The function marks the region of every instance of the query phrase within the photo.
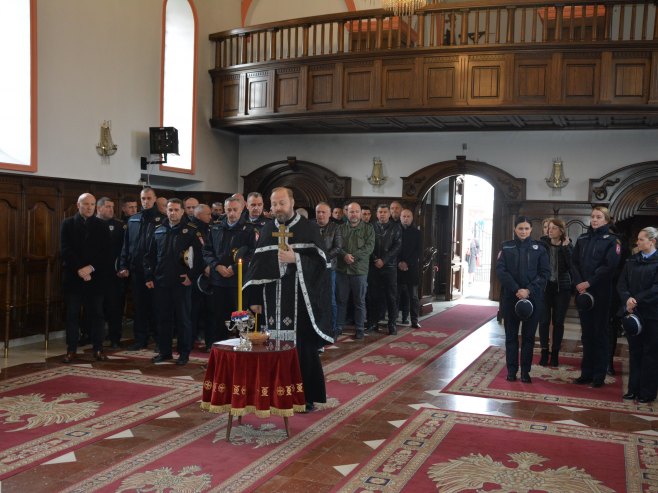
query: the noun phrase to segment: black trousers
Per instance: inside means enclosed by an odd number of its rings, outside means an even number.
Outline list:
[[[134,313],[133,327],[135,343],[146,347],[148,343],[149,335],[154,333],[157,340],[154,311],[153,294],[153,290],[146,287],[143,273],[139,272],[131,272]]]
[[[394,266],[390,267],[385,266],[380,269],[372,267],[369,272],[368,281],[367,304],[368,302],[368,317],[372,317],[367,321],[369,326],[375,325],[384,314],[388,311],[388,327],[392,328],[396,326],[397,314],[398,310],[397,305],[397,267]]]
[[[211,303],[212,317],[214,322],[206,333],[205,338],[206,346],[211,347],[214,342],[221,341],[237,335],[230,334],[226,325],[226,321],[230,321],[231,313],[237,310],[237,287],[227,287],[213,286],[213,293],[211,296]],[[248,307],[242,306],[243,310]]]
[[[508,373],[516,374],[519,368],[519,326],[521,329],[521,342],[520,367],[522,372],[530,372],[532,363],[535,337],[541,310],[537,310],[536,306],[541,306],[542,300],[532,300],[535,308],[530,319],[522,321],[517,317],[514,308],[517,298],[504,298],[501,303],[504,321],[505,333],[506,361]]]
[[[125,302],[126,284],[126,279],[121,279],[117,278],[107,282],[104,292],[103,309],[105,320],[108,326],[108,334],[109,338],[112,343],[119,343],[122,337],[123,315]]]
[[[401,311],[403,320],[411,319],[411,323],[418,323],[419,310],[418,285],[409,283],[398,283],[398,291],[399,299],[398,297],[399,310]]]
[[[540,344],[542,349],[550,349],[554,352],[559,352],[564,334],[564,322],[571,298],[571,292],[567,289],[563,289],[559,290],[557,282],[548,282],[546,290],[544,294],[544,304],[539,325]],[[549,345],[549,336],[551,321],[553,325],[553,335],[551,347]]]
[[[581,365],[581,376],[587,379],[591,379],[596,382],[603,382],[606,375],[609,358],[609,312],[611,300],[611,287],[598,290],[589,290],[595,300],[595,307],[588,311],[579,311],[582,333],[583,355]]]
[[[209,332],[214,324],[211,307],[212,303],[212,296],[201,292],[193,284],[192,288],[191,301],[191,318],[193,339],[196,340],[203,331],[204,337]]]
[[[177,330],[177,345],[181,357],[189,357],[192,347],[191,304],[191,294],[192,286],[185,286],[181,285],[172,287],[160,287],[156,286],[153,290],[158,319],[158,345],[160,354],[166,357],[171,356],[172,350],[174,326]]]
[[[628,392],[634,393],[641,398],[652,400],[656,398],[658,391],[658,320],[651,320],[643,319],[643,325],[642,332],[636,336],[627,336],[630,356],[629,361],[630,367],[628,383]]]
[[[68,293],[65,295],[66,311],[66,334],[67,352],[76,352],[80,335],[80,321],[81,309],[84,310],[84,318],[88,325],[90,333],[90,337],[94,351],[101,351],[104,338],[103,295],[99,293],[81,292],[83,293]]]

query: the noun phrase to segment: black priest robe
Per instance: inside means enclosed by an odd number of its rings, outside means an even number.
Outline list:
[[[256,248],[245,277],[244,294],[248,305],[263,305],[262,325],[267,327],[271,339],[294,341],[298,353],[305,395],[307,403],[326,402],[325,380],[318,352],[320,346],[333,342],[331,335],[331,293],[330,270],[318,226],[296,213],[285,225],[285,243],[292,247],[296,258],[296,263],[280,263],[278,259],[279,241],[280,224],[276,220],[266,223],[261,230]]]

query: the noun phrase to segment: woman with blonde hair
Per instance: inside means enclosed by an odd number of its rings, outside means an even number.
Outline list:
[[[648,403],[654,401],[658,392],[658,254],[656,254],[656,246],[658,231],[652,227],[646,227],[639,232],[637,240],[638,252],[630,257],[625,264],[617,286],[624,313],[639,316],[642,326],[641,331],[637,334],[627,334],[630,358],[630,368],[627,393],[622,398],[629,400],[636,400],[641,403]]]
[[[612,296],[613,277],[621,256],[621,245],[618,237],[610,232],[611,215],[606,207],[597,206],[592,209],[590,217],[591,222],[589,231],[579,237],[574,248],[571,272],[578,296],[591,298],[590,305],[577,303],[582,331],[583,354],[581,364],[581,374],[573,383],[584,385],[590,384],[594,389],[603,386],[606,374],[609,355],[609,312]]]

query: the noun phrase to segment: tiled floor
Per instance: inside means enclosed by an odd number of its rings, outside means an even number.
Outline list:
[[[417,410],[420,405],[432,405],[443,409],[499,415],[545,421],[569,420],[574,423],[623,431],[658,430],[658,422],[633,415],[595,410],[577,410],[535,402],[506,401],[484,398],[443,394],[440,390],[464,369],[490,345],[504,345],[504,331],[496,320],[492,320],[466,338],[413,377],[401,388],[375,403],[354,422],[340,428],[316,446],[309,448],[301,457],[256,491],[293,493],[312,491],[316,493],[328,491],[358,464],[367,458],[379,444],[393,433],[400,424]],[[197,402],[169,415],[132,428],[118,438],[101,440],[43,465],[38,466],[4,480],[0,486],[1,492],[56,492],[94,472],[124,459],[199,423],[202,415]],[[4,359],[0,380],[59,365],[65,348],[62,340],[52,340],[46,353],[40,344],[11,348],[8,359]],[[142,361],[97,363],[88,354],[82,362],[96,368],[130,370],[150,375],[189,377],[201,382],[204,375],[203,367],[191,364],[181,368],[171,364],[153,365],[147,360]],[[579,351],[579,329],[572,319],[567,327],[563,349],[570,351]],[[345,343],[332,350],[326,350],[322,358],[325,363],[338,359],[348,353],[352,345]],[[434,314],[449,307],[453,303],[434,303]],[[480,299],[464,299],[462,303],[484,304],[491,303]],[[621,338],[617,354],[626,354],[626,344]],[[366,339],[366,344],[384,335],[375,335]]]

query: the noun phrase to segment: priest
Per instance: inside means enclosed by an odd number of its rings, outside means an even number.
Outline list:
[[[273,189],[271,196],[271,207],[275,220],[268,223],[263,227],[245,278],[244,293],[252,311],[257,313],[273,339],[295,341],[300,363],[307,408],[312,411],[314,402],[326,402],[325,381],[318,350],[322,345],[333,342],[331,335],[331,295],[330,270],[318,226],[294,212],[294,200],[292,190],[281,187]]]

